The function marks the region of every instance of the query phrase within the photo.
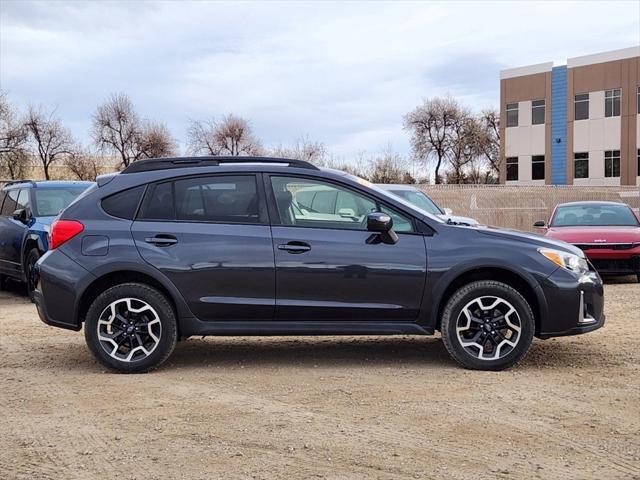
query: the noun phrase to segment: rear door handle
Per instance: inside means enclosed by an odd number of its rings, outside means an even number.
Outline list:
[[[149,237],[145,238],[145,242],[161,247],[173,245],[179,243],[176,237],[172,235],[168,234],[159,234],[154,237]]]
[[[303,253],[311,250],[311,246],[305,242],[297,241],[293,241],[286,244],[281,244],[276,247],[280,250],[287,251],[288,253],[297,254]]]

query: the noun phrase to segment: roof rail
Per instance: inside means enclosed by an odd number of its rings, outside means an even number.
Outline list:
[[[36,185],[35,181],[27,179],[22,179],[24,180],[10,180],[5,182],[4,183],[3,187],[4,187],[16,184],[25,183],[29,183],[34,186],[36,186]],[[1,183],[3,183],[3,182],[0,182]]]
[[[142,160],[132,163],[120,172],[123,174],[135,173],[158,170],[206,166],[216,166],[224,164],[245,163],[286,164],[291,167],[319,170],[319,168],[309,162],[293,159],[262,157],[228,156],[203,156],[195,157],[159,158]]]

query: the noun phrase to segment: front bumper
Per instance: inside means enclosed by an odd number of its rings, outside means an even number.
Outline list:
[[[540,326],[537,336],[542,339],[559,336],[577,335],[590,332],[600,328],[605,324],[604,305],[604,290],[601,278],[594,270],[579,278],[564,269],[558,269],[540,285],[548,310],[548,314]]]

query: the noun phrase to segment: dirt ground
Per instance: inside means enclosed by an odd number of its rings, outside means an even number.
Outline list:
[[[607,284],[606,289],[607,324],[600,330],[584,336],[535,341],[530,352],[518,367],[499,373],[465,371],[451,361],[438,337],[328,337],[222,338],[192,339],[179,344],[169,362],[155,373],[129,376],[109,373],[96,363],[85,346],[82,334],[48,327],[40,322],[33,306],[17,292],[0,292],[0,479],[78,479],[101,478],[136,479],[324,478],[329,479],[409,478],[488,479],[639,479],[640,471],[640,284]]]

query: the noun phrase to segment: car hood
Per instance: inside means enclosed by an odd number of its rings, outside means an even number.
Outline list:
[[[534,245],[540,247],[553,248],[558,249],[572,253],[581,257],[585,257],[582,250],[568,243],[544,236],[538,234],[486,226],[480,226],[475,228],[479,233],[509,240],[518,241]]]
[[[545,234],[546,237],[560,240],[570,243],[640,243],[640,227],[628,226],[595,226],[591,227],[585,226],[580,226],[576,227],[550,227]]]
[[[450,221],[454,223],[460,224],[473,225],[479,225],[478,221],[472,218],[468,217],[453,215],[441,214],[436,215],[442,219],[446,221]]]

